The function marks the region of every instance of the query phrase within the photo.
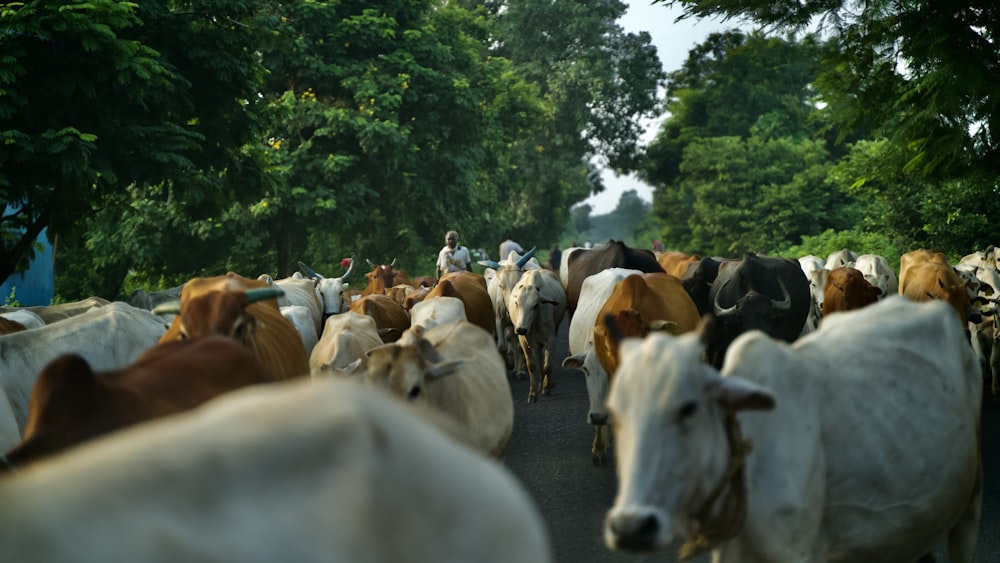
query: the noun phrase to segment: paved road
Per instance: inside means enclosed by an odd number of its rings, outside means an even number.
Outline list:
[[[640,563],[652,562],[663,563],[676,561],[676,549],[644,555],[611,552],[602,542],[603,517],[613,502],[617,484],[613,465],[595,468],[590,459],[590,446],[594,433],[585,421],[588,403],[582,372],[564,369],[556,367],[554,380],[557,386],[551,396],[543,396],[539,403],[527,404],[527,381],[512,381],[512,391],[515,402],[515,426],[505,463],[522,481],[536,500],[547,522],[558,563],[602,563],[607,562]],[[1000,563],[1000,412],[1000,408],[992,405],[983,414],[983,453],[986,488],[977,554],[979,563]],[[561,325],[557,357],[559,361],[567,355],[568,324]],[[708,563],[708,555],[692,560],[698,563]],[[937,561],[942,562],[947,558],[938,551]]]

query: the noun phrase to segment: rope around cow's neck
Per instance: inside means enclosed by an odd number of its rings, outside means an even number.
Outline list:
[[[700,509],[693,515],[693,519],[699,523],[699,531],[680,547],[679,560],[686,561],[712,550],[736,536],[741,530],[745,521],[747,509],[747,495],[745,466],[746,459],[752,448],[752,440],[743,439],[738,421],[734,413],[727,413],[725,419],[725,429],[730,451],[729,463],[722,479],[709,495]],[[713,514],[713,508],[719,498],[723,494],[721,510]]]

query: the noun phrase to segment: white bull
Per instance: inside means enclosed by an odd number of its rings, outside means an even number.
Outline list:
[[[315,283],[323,304],[323,318],[341,313],[348,309],[349,300],[345,302],[344,294],[348,287],[348,281],[355,270],[355,260],[352,255],[348,269],[342,276],[335,278],[327,278],[316,272],[302,262],[298,263],[300,267]]]
[[[566,294],[554,272],[547,270],[530,270],[524,272],[511,291],[510,297],[507,303],[512,325],[525,359],[529,380],[529,391],[528,402],[537,402],[539,389],[546,395],[553,386],[551,381],[557,329],[565,315],[566,309]]]
[[[797,259],[804,274],[809,281],[810,293],[810,307],[803,330],[803,335],[813,332],[817,329],[822,318],[822,306],[826,281],[830,271],[824,267],[824,261],[815,255],[808,255]]]
[[[384,388],[401,397],[430,407],[451,417],[470,432],[474,446],[488,454],[502,458],[512,433],[514,411],[504,362],[494,344],[492,335],[478,326],[465,320],[424,330],[420,327],[411,328],[396,342],[375,348],[368,352],[366,382],[371,385]]]
[[[507,469],[449,437],[427,421],[427,415],[356,383],[330,379],[319,382],[300,381],[230,393],[194,411],[127,429],[4,478],[0,484],[4,508],[0,513],[0,561],[141,561],[147,563],[194,561],[387,563],[401,561],[413,563],[548,563],[554,559],[544,520],[526,490]]]
[[[169,326],[157,315],[122,302],[114,302],[36,329],[0,336],[0,384],[6,393],[11,409],[19,428],[22,432],[26,422],[31,391],[38,376],[44,366],[63,353],[74,352],[81,355],[95,371],[110,371],[133,363],[143,351],[156,345]]]
[[[318,341],[318,337],[317,330],[315,326],[315,319],[314,312],[307,307],[300,305],[288,305],[284,306],[278,306],[282,316],[294,326],[302,340],[307,355],[310,354]]]
[[[968,563],[973,558],[982,498],[982,470],[979,451],[981,386],[978,363],[965,339],[964,328],[945,302],[918,303],[892,296],[865,308],[828,317],[818,331],[789,345],[754,331],[740,336],[729,348],[721,374],[703,363],[704,349],[696,334],[676,338],[657,333],[642,341],[626,340],[609,403],[616,423],[619,491],[604,525],[607,544],[616,549],[646,550],[667,545],[675,536],[689,537],[681,556],[714,548],[714,562],[815,561],[916,561],[946,535],[950,563]],[[741,414],[754,408],[771,411]]]
[[[507,362],[507,366],[514,370],[515,377],[522,379],[528,371],[522,355],[518,353],[519,348],[510,318],[508,305],[511,291],[524,271],[542,269],[540,264],[534,256],[538,247],[534,247],[522,256],[512,250],[500,263],[487,260],[479,261],[479,264],[487,268],[484,274],[487,284],[487,290],[493,303],[495,316],[495,335],[498,349]]]
[[[884,298],[890,295],[894,295],[898,293],[898,279],[885,257],[873,254],[863,254],[858,257],[854,267],[859,270],[870,284],[880,290],[880,299]]]

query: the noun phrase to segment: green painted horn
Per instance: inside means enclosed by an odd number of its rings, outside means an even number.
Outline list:
[[[266,288],[258,288],[250,289],[245,292],[247,305],[253,303],[266,299],[276,298],[285,294],[283,290],[277,287],[268,287]]]

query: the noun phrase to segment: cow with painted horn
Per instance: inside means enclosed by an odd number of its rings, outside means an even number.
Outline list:
[[[507,362],[507,367],[514,370],[515,377],[522,379],[527,376],[527,367],[511,322],[507,305],[511,291],[525,270],[541,269],[540,263],[534,258],[538,247],[533,247],[522,256],[518,256],[516,252],[512,252],[506,257],[501,257],[501,262],[482,260],[477,263],[487,268],[485,275],[487,283],[487,289],[492,300],[495,313],[495,333],[498,349]]]
[[[341,313],[347,310],[347,306],[344,302],[343,295],[348,286],[348,282],[355,270],[356,259],[352,254],[347,271],[338,278],[327,278],[316,272],[303,262],[298,262],[300,269],[315,282],[323,301],[323,313],[324,319],[328,316]]]
[[[160,343],[176,340],[193,339],[213,334],[231,337],[249,347],[263,365],[279,379],[284,379],[309,374],[309,362],[303,341],[294,325],[281,314],[275,298],[285,293],[280,288],[270,287],[266,281],[246,278],[229,271],[225,276],[192,279],[185,285],[180,301],[159,306],[152,312],[160,314],[177,314]]]

